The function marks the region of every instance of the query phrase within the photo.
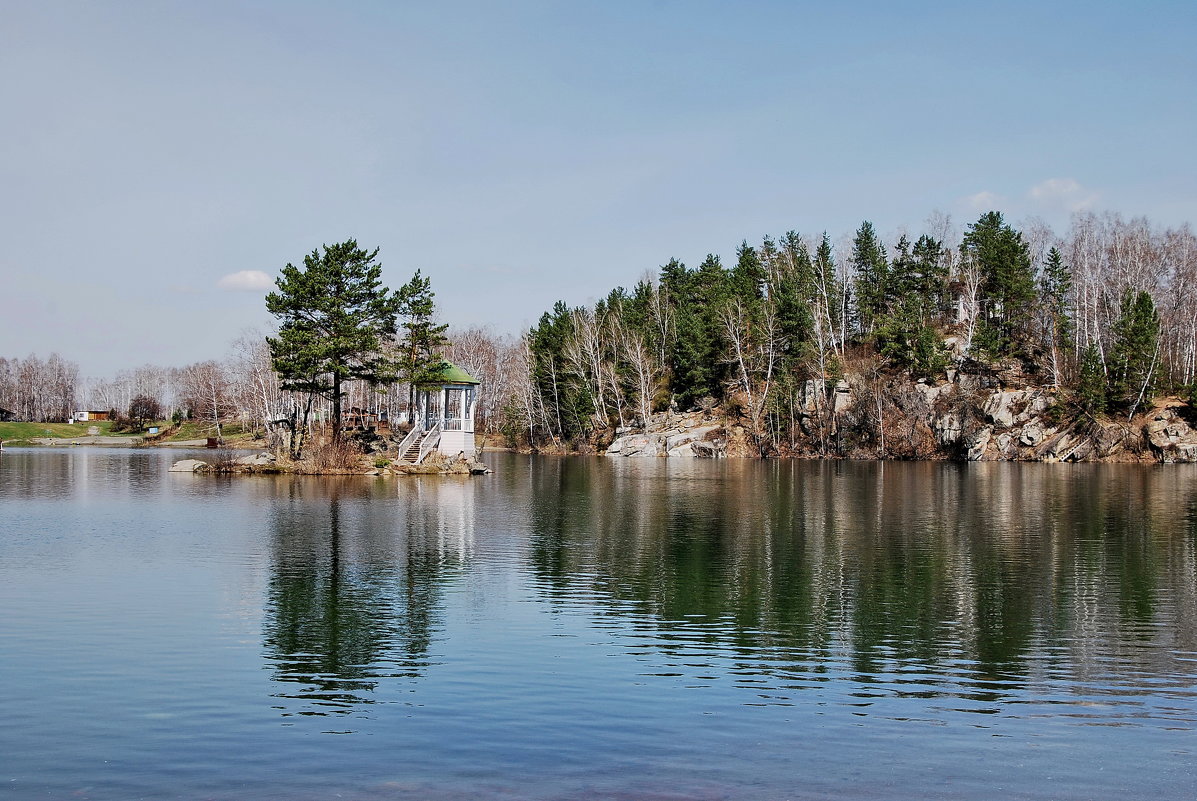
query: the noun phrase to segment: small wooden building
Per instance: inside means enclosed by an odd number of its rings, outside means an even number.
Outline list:
[[[83,422],[106,421],[111,419],[110,411],[106,410],[76,410],[72,416],[72,422]]]
[[[15,420],[15,413],[8,409],[0,408],[0,422],[10,422]]]

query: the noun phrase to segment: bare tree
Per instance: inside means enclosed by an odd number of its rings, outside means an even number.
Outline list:
[[[186,404],[190,410],[192,418],[207,424],[216,434],[218,440],[223,440],[223,422],[235,413],[236,408],[231,395],[231,383],[222,366],[217,361],[208,361],[191,365],[181,370],[179,374],[180,384]]]

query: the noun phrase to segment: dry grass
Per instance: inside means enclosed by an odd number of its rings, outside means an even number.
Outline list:
[[[359,448],[347,439],[339,442],[330,441],[314,442],[307,447],[302,467],[310,468],[311,472],[325,474],[360,472],[361,468],[362,454]]]

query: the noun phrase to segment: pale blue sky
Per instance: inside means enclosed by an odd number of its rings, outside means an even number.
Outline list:
[[[1063,230],[1072,208],[1110,209],[1168,225],[1197,220],[1197,7],[1196,3],[1013,3],[521,2],[515,3],[69,2],[9,0],[0,13],[0,355],[59,352],[96,376],[148,362],[173,365],[222,356],[241,328],[269,323],[259,291],[221,289],[220,279],[246,270],[272,274],[321,243],[353,238],[379,248],[388,284],[398,287],[418,267],[431,277],[446,322],[516,332],[558,299],[583,304],[677,256],[688,263],[788,229],[841,236],[869,218],[882,233],[919,226],[936,209],[964,225],[992,204],[1016,221],[1037,214]]]

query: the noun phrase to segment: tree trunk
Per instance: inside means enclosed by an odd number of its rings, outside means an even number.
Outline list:
[[[332,419],[333,429],[332,436],[333,442],[340,442],[341,438],[341,403],[342,399],[341,386],[341,379],[340,375],[334,372],[332,377],[333,381],[331,403],[332,401]]]

